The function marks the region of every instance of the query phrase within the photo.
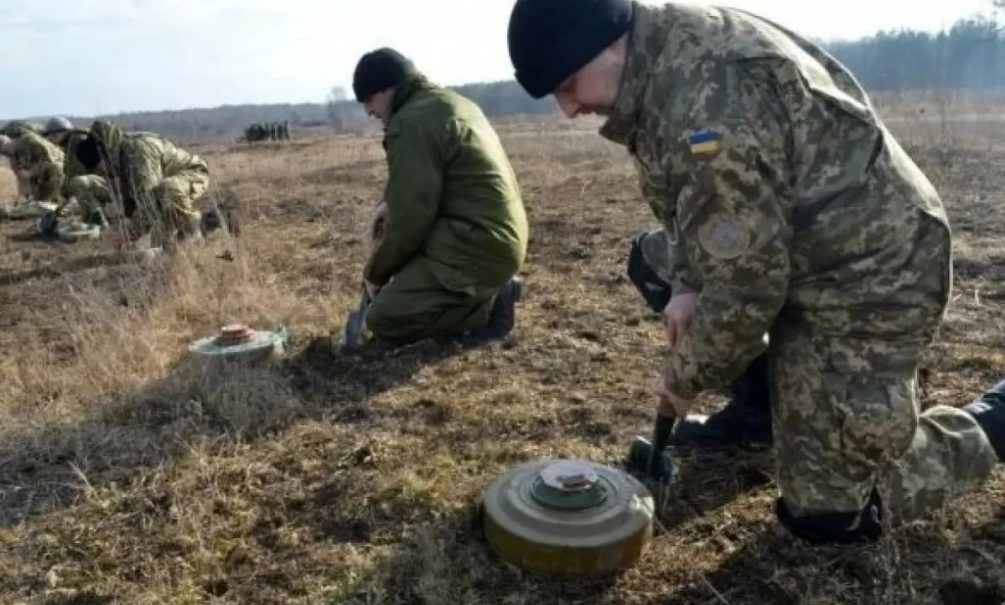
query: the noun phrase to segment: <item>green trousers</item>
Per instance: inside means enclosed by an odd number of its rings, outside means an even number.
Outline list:
[[[397,343],[407,343],[429,338],[448,338],[481,328],[487,324],[495,296],[501,287],[470,286],[461,291],[446,288],[436,277],[434,264],[428,259],[419,255],[404,266],[379,293],[371,305],[367,315],[367,327],[379,339]]]

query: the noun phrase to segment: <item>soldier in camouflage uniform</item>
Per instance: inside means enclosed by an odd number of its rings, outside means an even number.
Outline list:
[[[566,116],[595,113],[607,116],[602,135],[626,146],[637,162],[645,196],[668,235],[673,296],[667,307],[671,353],[658,389],[661,414],[685,415],[698,393],[726,384],[766,351],[770,368],[774,438],[779,462],[777,515],[793,533],[814,542],[850,542],[879,537],[884,521],[901,522],[923,515],[984,481],[1005,451],[1005,383],[964,410],[940,405],[919,414],[916,375],[922,353],[932,341],[947,306],[951,287],[950,229],[938,194],[880,121],[862,89],[842,66],[804,38],[758,17],[737,10],[672,4],[657,8],[622,0],[517,0],[510,22],[509,45],[518,81],[536,98],[553,93]]]
[[[2,153],[8,157],[16,179],[17,191],[14,205],[31,200],[31,189],[29,172],[21,166],[15,165],[15,159],[9,155],[13,148],[8,148],[8,153]],[[42,126],[34,122],[19,120],[15,120],[6,123],[0,130],[0,136],[6,137],[10,144],[24,133],[29,132],[41,133]]]
[[[12,140],[7,153],[12,167],[20,180],[27,181],[30,199],[37,202],[54,202],[58,200],[63,181],[63,168],[64,154],[59,148],[34,131],[25,130],[17,138]]]
[[[0,134],[0,156],[7,157],[9,163],[12,171],[15,175],[16,183],[16,193],[13,205],[15,206],[26,200],[30,194],[27,180],[22,178],[22,176],[16,168],[13,163],[10,156],[13,149],[13,139],[6,135]]]
[[[162,136],[150,133],[124,133],[119,126],[98,120],[93,125],[87,137],[77,145],[74,152],[83,169],[91,173],[101,172],[106,180],[108,193],[115,203],[108,213],[115,217],[128,219],[130,236],[136,238],[149,233],[155,246],[171,247],[178,236],[197,238],[200,234],[200,214],[195,205],[209,186],[208,165],[198,156],[182,150]]]
[[[64,152],[62,197],[64,198],[63,204],[55,213],[60,216],[73,211],[84,223],[103,224],[101,209],[112,200],[106,179],[101,174],[93,174],[82,165],[76,153],[77,146],[87,138],[88,131],[76,128],[66,117],[54,117],[46,125],[43,133],[44,137]]]

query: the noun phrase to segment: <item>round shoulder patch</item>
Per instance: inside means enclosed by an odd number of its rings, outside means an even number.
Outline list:
[[[751,246],[751,233],[749,228],[736,218],[714,218],[700,227],[698,231],[698,237],[701,248],[714,257],[727,260],[738,258]]]

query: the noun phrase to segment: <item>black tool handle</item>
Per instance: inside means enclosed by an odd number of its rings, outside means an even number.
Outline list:
[[[654,430],[649,460],[648,469],[650,475],[655,475],[658,468],[663,466],[662,456],[673,430],[677,417],[660,414],[657,415],[654,425]]]

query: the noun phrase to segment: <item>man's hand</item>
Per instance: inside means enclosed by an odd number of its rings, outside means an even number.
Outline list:
[[[658,400],[657,409],[657,414],[664,416],[682,419],[686,417],[694,402],[693,400],[685,400],[678,397],[671,392],[669,385],[673,379],[668,375],[664,375],[657,378],[653,385],[653,391]]]
[[[670,349],[674,349],[687,331],[695,315],[697,300],[697,293],[687,291],[673,295],[663,312],[663,321]]]
[[[371,301],[375,299],[381,290],[381,286],[374,284],[369,281],[365,281],[365,286],[368,296]]]

